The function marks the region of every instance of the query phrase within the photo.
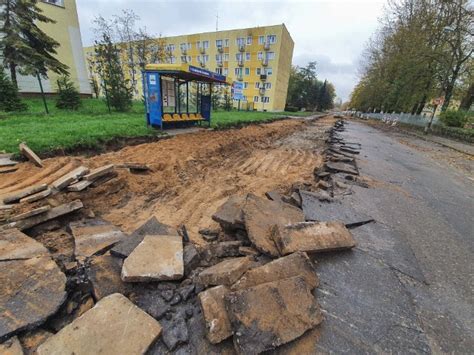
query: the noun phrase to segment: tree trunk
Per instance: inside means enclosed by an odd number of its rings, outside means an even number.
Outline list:
[[[472,105],[474,102],[474,83],[471,83],[466,93],[461,102],[460,109],[469,110]]]
[[[14,86],[18,89],[17,77],[16,72],[16,66],[14,62],[10,62],[9,64],[10,74],[11,80]]]

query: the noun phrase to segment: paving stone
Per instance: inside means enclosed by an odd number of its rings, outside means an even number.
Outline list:
[[[174,235],[178,236],[177,230],[169,226],[161,223],[155,218],[157,217],[153,217],[144,224],[132,233],[132,235],[116,244],[111,250],[111,254],[119,257],[126,258],[142,241],[145,235],[151,236],[152,235],[158,236],[163,235]]]
[[[188,328],[185,319],[180,315],[176,315],[178,316],[173,317],[170,322],[164,322],[163,327],[162,340],[169,350],[174,350],[178,345],[187,343],[189,339]]]
[[[110,173],[114,170],[114,166],[113,164],[109,164],[92,170],[86,175],[84,177],[85,180],[96,180],[101,177]]]
[[[159,323],[153,318],[141,310],[123,295],[119,294],[113,294],[102,299],[94,307],[65,327],[56,334],[45,341],[37,350],[39,355],[48,354],[67,354],[83,355],[103,353],[112,354],[143,354],[160,334],[162,329]]]
[[[66,277],[60,270],[54,261],[49,257],[38,257],[24,260],[1,261],[2,270],[0,273],[0,308],[2,312],[0,319],[0,338],[12,335],[22,330],[34,328],[45,321],[48,317],[56,312],[64,301],[67,295],[65,291]]]
[[[184,274],[183,249],[182,237],[172,235],[170,236],[146,236],[143,240],[125,260],[122,269],[121,278],[127,282],[141,282],[171,280],[178,280],[182,278]]]
[[[200,283],[210,286],[219,285],[224,285],[229,286],[235,283],[252,265],[252,260],[248,257],[237,257],[239,258],[234,258],[223,261],[202,271],[198,277]]]
[[[313,264],[305,252],[296,252],[294,253],[270,262],[262,266],[251,269],[246,272],[231,288],[233,291],[251,287],[265,283],[284,279],[296,276],[302,276],[311,289],[317,287],[319,284],[319,280],[314,269]]]
[[[86,222],[74,222],[69,224],[69,227],[74,238],[75,246],[75,255],[89,257],[97,253],[105,250],[123,239],[128,238],[126,234],[122,232],[119,228],[105,221],[96,219],[97,220],[90,220]]]
[[[23,349],[17,337],[13,337],[0,344],[0,354],[5,355],[22,355],[24,354]]]
[[[35,164],[35,165],[39,167],[43,167],[43,165],[42,161],[36,154],[36,153],[27,146],[26,143],[20,143],[19,148],[20,152],[26,157],[28,158],[28,160]]]
[[[62,190],[63,189],[75,181],[81,178],[89,172],[89,169],[83,166],[81,166],[76,168],[68,173],[64,175],[52,183],[52,187],[58,190]]]
[[[83,208],[83,203],[79,200],[74,200],[74,201],[55,207],[51,208],[50,210],[43,214],[35,216],[16,222],[15,223],[15,227],[21,230],[25,230],[50,220],[73,212]]]
[[[299,251],[311,253],[333,251],[353,248],[356,244],[350,231],[345,227],[344,223],[337,221],[331,221],[329,222],[304,222],[275,228],[273,237],[281,253],[284,255]]]
[[[240,229],[245,229],[243,217],[242,208],[246,200],[245,196],[234,195],[229,197],[225,203],[219,207],[217,211],[213,214],[212,219],[220,224],[223,229],[231,230]]]
[[[51,207],[49,206],[43,206],[38,208],[37,208],[11,217],[10,221],[17,221],[28,218],[29,217],[35,216],[40,214],[45,213],[51,209]]]
[[[123,282],[120,276],[122,267],[122,259],[114,257],[109,254],[98,256],[94,256],[91,261],[89,268],[87,270],[87,276],[91,283],[93,294],[95,299],[98,300],[115,293],[119,293],[127,295],[132,291],[132,285],[127,283]]]
[[[198,294],[203,315],[206,323],[207,335],[208,340],[213,344],[219,343],[232,335],[232,330],[225,306],[224,298],[230,291],[227,287],[221,285],[206,290]]]
[[[272,201],[249,194],[247,197],[243,210],[244,217],[248,238],[256,248],[263,253],[275,257],[279,256],[279,252],[271,238],[271,230],[274,225],[284,225],[299,222],[304,220],[303,212],[299,209],[291,205]]]
[[[313,193],[303,192],[302,197],[303,201],[302,206],[306,221],[327,221],[336,220],[341,221],[346,224],[347,227],[351,227],[361,225],[373,221],[373,218],[357,210],[357,206],[353,204],[350,200],[346,199],[338,200],[332,198],[330,202],[323,200],[318,196]]]
[[[9,204],[18,202],[23,198],[37,193],[45,190],[49,187],[48,186],[47,184],[39,184],[41,185],[37,185],[27,188],[26,188],[20,191],[9,194],[8,196],[3,199],[4,204]]]
[[[39,256],[48,256],[49,254],[48,250],[40,243],[24,234],[16,229],[9,229],[0,231],[0,261],[19,259],[28,259]]]
[[[318,304],[311,291],[311,286],[305,282],[303,277],[298,276],[282,280],[266,283],[253,287],[229,293],[225,298],[226,306],[234,334],[234,345],[239,353],[246,354],[256,354],[276,347],[298,338],[308,330],[321,323],[322,315]]]
[[[336,162],[326,162],[325,165],[326,169],[331,172],[339,173],[340,172],[355,175],[359,175],[359,174],[356,168],[352,165],[346,163]]]
[[[52,191],[50,188],[47,188],[46,190],[39,192],[21,199],[20,200],[19,202],[22,203],[30,203],[38,201],[47,197],[51,195]]]

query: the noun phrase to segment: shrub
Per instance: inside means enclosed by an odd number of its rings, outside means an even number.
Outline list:
[[[8,112],[15,111],[24,111],[27,109],[27,105],[22,102],[19,96],[18,90],[15,86],[5,74],[1,68],[0,71],[0,110]]]
[[[63,76],[57,80],[58,94],[56,103],[56,107],[60,109],[77,110],[81,105],[81,101],[80,96],[78,91],[73,84],[68,76]]]
[[[298,108],[293,106],[286,106],[285,109],[285,111],[290,112],[297,112],[298,110]]]
[[[441,113],[440,116],[440,121],[447,126],[452,127],[463,127],[468,121],[468,117],[467,112],[460,110],[448,110],[446,111]]]

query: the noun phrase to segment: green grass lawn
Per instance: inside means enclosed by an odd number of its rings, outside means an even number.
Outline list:
[[[82,106],[78,111],[68,111],[60,110],[55,107],[53,99],[48,100],[49,115],[44,114],[43,102],[39,99],[29,99],[24,101],[28,104],[28,111],[20,113],[0,113],[0,150],[17,154],[19,142],[25,142],[38,153],[45,153],[49,151],[61,149],[71,149],[76,147],[93,148],[116,137],[137,137],[152,136],[162,134],[159,130],[147,128],[145,121],[143,104],[139,101],[135,102],[130,112],[124,113],[113,112],[109,114],[106,105],[102,100],[94,99],[84,99]],[[288,115],[309,115],[309,113],[295,112],[283,113],[235,111],[218,111],[212,113],[212,126],[217,127],[233,126],[239,123],[265,121]]]

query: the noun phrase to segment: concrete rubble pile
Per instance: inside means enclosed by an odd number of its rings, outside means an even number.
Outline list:
[[[4,311],[0,318],[0,351],[13,353],[136,354],[188,354],[221,353],[258,354],[298,340],[306,333],[323,323],[323,312],[314,293],[320,282],[315,270],[317,254],[352,249],[356,244],[349,229],[371,220],[351,213],[340,220],[337,207],[322,213],[320,203],[337,206],[339,195],[358,181],[352,178],[343,183],[338,174],[359,176],[354,157],[358,151],[356,144],[343,143],[336,133],[344,127],[339,120],[329,135],[329,146],[324,167],[315,171],[315,182],[294,185],[288,194],[270,190],[264,198],[253,194],[231,196],[211,217],[220,227],[199,230],[203,243],[195,244],[183,224],[177,228],[161,223],[154,216],[129,234],[92,214],[77,214],[83,206],[80,200],[54,206],[45,205],[8,219],[0,230],[0,284],[0,308]],[[3,199],[5,204],[22,204],[21,200],[41,193],[45,195],[36,202],[58,193],[78,192],[114,173],[115,166],[105,166],[94,170],[80,167],[49,185],[36,186]],[[39,225],[58,218],[74,242],[69,256],[60,256],[29,235]],[[146,171],[143,166],[125,165],[121,167]],[[67,213],[77,218],[59,218]]]

